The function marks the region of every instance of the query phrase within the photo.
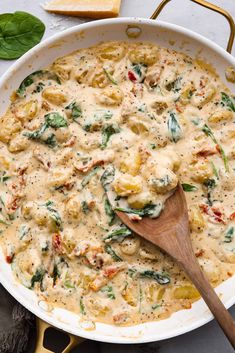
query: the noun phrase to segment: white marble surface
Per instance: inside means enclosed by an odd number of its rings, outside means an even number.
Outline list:
[[[192,332],[173,339],[152,344],[135,346],[102,344],[89,346],[84,347],[84,352],[88,353],[88,350],[107,353],[111,350],[115,353],[179,353],[230,353],[234,352],[220,330],[217,324],[213,321],[203,327]],[[211,39],[225,48],[229,33],[229,28],[224,18],[206,9],[202,8],[188,0],[173,0],[164,10],[160,16],[159,19],[189,28]],[[54,15],[46,13],[42,8],[41,4],[44,0],[0,0],[0,13],[11,12],[18,10],[27,11],[39,17],[46,24],[46,30],[44,38],[48,37],[67,28],[84,22],[86,20],[76,18]],[[160,2],[159,0],[122,0],[121,16],[130,16],[149,17]],[[228,10],[235,19],[235,0],[210,0],[214,3]],[[0,76],[14,61],[4,61],[0,60]],[[235,317],[235,306],[231,311]],[[235,55],[235,45],[232,53]]]

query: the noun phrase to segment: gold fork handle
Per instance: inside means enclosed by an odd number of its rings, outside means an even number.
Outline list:
[[[220,14],[225,17],[229,24],[230,28],[230,32],[229,39],[227,44],[227,48],[226,50],[230,53],[231,53],[233,45],[235,34],[235,26],[234,21],[231,15],[225,10],[207,1],[203,0],[191,0],[191,1]],[[159,5],[150,18],[152,19],[156,19],[163,9],[167,3],[171,1],[172,0],[163,0]]]

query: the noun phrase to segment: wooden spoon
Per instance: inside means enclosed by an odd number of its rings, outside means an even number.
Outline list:
[[[175,259],[187,274],[198,290],[221,327],[234,349],[235,349],[235,323],[232,317],[223,304],[215,292],[207,279],[201,269],[193,251],[190,236],[188,213],[186,199],[181,185],[179,184],[174,194],[166,201],[164,210],[158,218],[143,217],[141,221],[132,221],[125,212],[115,211],[118,216],[124,224],[134,232],[157,246]]]

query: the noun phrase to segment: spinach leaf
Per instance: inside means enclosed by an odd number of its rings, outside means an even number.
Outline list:
[[[47,124],[43,123],[39,129],[32,132],[25,132],[23,135],[29,138],[29,139],[38,140],[42,137],[43,133],[45,132],[48,127]]]
[[[38,140],[38,141],[47,145],[52,148],[56,146],[57,144],[56,137],[55,139],[55,134],[51,134],[45,139],[43,139],[43,135],[46,130],[50,127],[55,129],[68,126],[67,122],[64,118],[63,116],[56,112],[51,112],[53,113],[49,113],[44,116],[45,120],[45,122],[41,125],[39,129],[32,132],[25,132],[23,135],[33,140]]]
[[[169,276],[159,272],[151,270],[146,270],[144,271],[139,273],[140,277],[142,278],[146,278],[153,279],[159,283],[160,285],[164,285],[170,283],[170,279]]]
[[[171,137],[172,141],[176,143],[177,142],[179,141],[182,135],[182,131],[177,119],[176,114],[172,112],[171,112],[167,123],[168,129],[169,132]]]
[[[168,91],[172,91],[171,90],[175,93],[179,92],[181,89],[181,83],[182,77],[177,77],[175,80],[169,83],[165,86]]]
[[[218,171],[214,163],[211,161],[211,164],[213,171],[214,174],[217,179],[218,180],[219,180],[219,176]]]
[[[145,207],[141,209],[127,208],[123,208],[119,207],[115,208],[115,210],[126,213],[130,214],[134,214],[138,215],[142,217],[144,216],[148,216],[151,218],[157,218],[160,214],[162,210],[162,204],[160,203],[158,204],[149,204],[145,206]]]
[[[195,186],[190,184],[184,183],[181,184],[183,189],[185,192],[189,192],[196,191],[198,188]]]
[[[64,117],[57,112],[53,112],[49,113],[44,116],[46,125],[55,129],[61,128],[63,127],[67,127],[68,125],[68,124]]]
[[[112,286],[105,286],[101,288],[100,291],[105,293],[105,292],[107,293],[107,297],[113,300],[116,298],[115,294],[113,290]]]
[[[112,135],[120,132],[120,128],[118,126],[111,124],[107,125],[102,129],[102,142],[100,146],[101,149],[105,149],[107,146],[109,140]]]
[[[214,179],[210,179],[206,180],[203,184],[207,189],[207,198],[209,206],[212,206],[213,202],[211,198],[212,190],[216,187],[216,183]]]
[[[55,134],[52,133],[49,137],[41,141],[45,144],[49,146],[47,147],[54,148],[57,144],[57,143],[56,139]]]
[[[106,197],[104,203],[105,212],[109,219],[109,222],[108,223],[110,227],[112,225],[115,218],[115,214],[109,201]]]
[[[113,260],[118,262],[123,261],[122,258],[119,257],[116,253],[111,246],[112,245],[106,244],[105,247],[106,254],[107,252],[113,259]]]
[[[20,230],[19,228],[20,235],[19,239],[21,240],[29,233],[30,229],[27,225],[23,224],[20,226]]]
[[[138,77],[138,82],[143,82],[143,80],[144,80],[147,68],[146,65],[142,64],[132,64],[132,69],[134,72]]]
[[[227,173],[229,171],[228,160],[227,156],[226,156],[224,151],[222,147],[218,142],[213,132],[210,127],[206,124],[205,124],[202,129],[202,130],[207,136],[211,138],[213,142],[217,145],[223,161],[224,163],[225,169]]]
[[[39,282],[40,284],[40,290],[43,291],[44,291],[43,284],[43,279],[46,272],[43,268],[38,268],[33,276],[32,275],[31,282],[31,287],[29,288],[33,289],[36,282]]]
[[[90,211],[90,210],[86,201],[82,201],[81,206],[82,206],[82,210],[84,214],[88,214]]]
[[[103,69],[107,77],[110,81],[111,82],[115,85],[118,85],[117,81],[116,81],[110,73],[104,68]]]
[[[85,307],[83,301],[83,297],[81,297],[79,302],[80,306],[80,308],[81,314],[85,315],[86,314]]]
[[[159,304],[155,304],[150,307],[154,310],[155,310],[161,307],[163,305]]]
[[[7,175],[6,171],[3,171],[1,176],[0,177],[0,181],[1,183],[5,183],[9,178],[10,180],[10,176]]]
[[[110,242],[113,241],[122,242],[124,239],[132,234],[131,230],[126,227],[127,226],[123,226],[121,227],[116,229],[112,231],[106,236],[102,239],[106,242]]]
[[[57,74],[56,73],[45,70],[37,70],[26,77],[21,83],[19,87],[16,92],[19,95],[17,96],[23,97],[25,93],[27,87],[31,86],[35,81],[35,79],[42,79],[42,78],[55,81],[59,84],[61,84],[61,82]],[[41,82],[39,82],[38,85],[34,91],[33,92],[33,93],[37,93],[41,91],[45,85]]]
[[[235,99],[224,92],[221,92],[221,98],[222,96],[221,104],[222,106],[227,108],[227,109],[232,111],[235,112]]]
[[[44,89],[45,85],[43,82],[39,82],[36,87],[34,91],[32,92],[35,93],[39,93]]]
[[[51,206],[53,206],[53,202],[52,201],[48,201],[45,205],[47,209],[49,212],[51,218],[54,222],[56,226],[57,227],[62,230],[62,221],[61,217],[59,213],[56,209]]]
[[[95,120],[104,120],[102,119],[108,120],[112,118],[113,114],[110,110],[99,110],[95,112],[94,117]]]
[[[82,117],[82,111],[80,105],[78,104],[74,101],[75,102],[70,103],[69,105],[65,107],[66,110],[70,110],[71,112],[71,116],[73,120],[73,121],[77,122],[77,119],[81,117]]]
[[[83,179],[81,183],[82,188],[83,188],[87,185],[88,185],[93,176],[97,174],[100,169],[100,167],[99,166],[95,166]]]
[[[103,174],[102,175],[100,180],[102,185],[105,191],[106,190],[107,190],[108,185],[114,180],[115,172],[115,168],[111,165],[109,165],[105,170]]]
[[[57,280],[60,276],[60,271],[59,273],[58,265],[56,264],[54,264],[52,276],[53,278],[53,285],[55,286]]]
[[[234,237],[234,227],[232,226],[230,227],[229,227],[225,233],[225,237],[224,241],[225,243],[229,243],[232,242],[232,241]]]
[[[45,25],[36,17],[26,12],[18,11],[14,13],[6,13],[0,15],[0,59],[10,60],[19,58],[21,56],[34,46],[39,43],[45,31]]]

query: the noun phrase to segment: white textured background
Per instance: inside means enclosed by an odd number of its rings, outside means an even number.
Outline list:
[[[111,353],[148,353],[230,353],[234,352],[220,330],[217,324],[213,321],[203,327],[192,332],[173,339],[152,344],[138,345],[118,345],[102,344],[88,342],[73,351],[83,353]],[[184,26],[201,34],[217,43],[225,48],[229,34],[229,27],[224,18],[187,0],[172,0],[163,11],[158,19]],[[46,24],[46,30],[44,38],[48,37],[69,27],[85,22],[85,20],[76,18],[59,16],[46,13],[42,8],[41,4],[44,0],[0,0],[0,13],[13,12],[18,10],[27,11],[39,17]],[[122,0],[121,16],[128,16],[149,17],[160,2],[159,0]],[[210,0],[215,4],[220,6],[227,10],[235,19],[235,0]],[[14,61],[4,61],[0,60],[0,77]],[[235,306],[231,311],[235,318]],[[51,342],[59,339],[51,337]],[[232,53],[235,55],[235,45]]]

